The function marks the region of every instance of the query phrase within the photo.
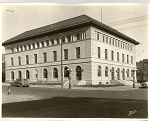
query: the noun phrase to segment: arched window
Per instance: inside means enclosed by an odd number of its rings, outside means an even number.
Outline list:
[[[101,66],[98,66],[97,72],[99,77],[100,75],[101,77]]]
[[[11,79],[14,80],[14,72],[12,70],[11,75]]]
[[[35,47],[35,43],[32,44],[34,50]]]
[[[76,69],[76,78],[78,81],[82,80],[82,71],[80,66],[77,66]]]
[[[37,48],[39,48],[39,42],[37,42]]]
[[[30,79],[30,74],[28,70],[26,70],[26,79]]]
[[[22,75],[20,70],[18,73],[18,78],[22,78]]]
[[[44,41],[41,42],[42,46],[43,48],[44,46]]]
[[[125,79],[125,69],[123,67],[122,71],[122,75],[124,81]]]
[[[120,78],[120,69],[118,67],[117,72],[118,81]]]
[[[57,68],[54,68],[53,73],[53,78],[58,78],[58,72]]]
[[[129,77],[129,69],[127,69],[127,77]]]
[[[44,69],[43,73],[43,77],[45,78],[49,78],[48,77],[47,69]]]
[[[49,46],[49,40],[46,40],[46,45]]]
[[[27,50],[27,48],[25,44],[24,46],[24,50]]]
[[[28,49],[30,50],[31,49],[31,45],[29,43],[28,45]]]
[[[108,77],[108,67],[106,65],[105,70],[105,77]]]
[[[64,77],[69,77],[69,72],[68,69],[67,71],[68,67],[65,67],[64,70]]]

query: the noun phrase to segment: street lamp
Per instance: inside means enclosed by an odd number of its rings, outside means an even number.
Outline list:
[[[135,88],[135,74],[134,74],[137,69],[136,68],[134,69],[133,67],[133,88]]]
[[[71,67],[70,69],[69,67],[67,70],[69,73],[69,78],[68,76],[69,84],[69,89],[71,89],[71,78],[70,74],[72,71]]]

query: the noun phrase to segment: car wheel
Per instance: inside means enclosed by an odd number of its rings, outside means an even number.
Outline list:
[[[22,87],[22,84],[20,82],[19,87]]]

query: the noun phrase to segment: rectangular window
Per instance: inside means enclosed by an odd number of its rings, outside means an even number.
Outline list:
[[[45,62],[47,62],[47,57],[46,53],[47,52],[43,53],[44,61]]]
[[[109,44],[111,44],[111,38],[109,38]]]
[[[114,51],[111,51],[111,59],[114,60]]]
[[[108,43],[108,37],[106,37],[106,43]]]
[[[80,47],[76,47],[76,58],[80,58]]]
[[[107,49],[105,49],[105,59],[109,58],[106,56],[108,56],[107,51]]]
[[[35,63],[37,63],[37,54],[34,54]]]
[[[98,58],[100,58],[100,47],[98,47]]]
[[[13,66],[13,58],[11,58],[11,66]]]
[[[119,61],[119,52],[117,52],[117,61]]]
[[[133,56],[131,56],[131,64],[133,64]]]
[[[113,40],[112,44],[113,43],[114,46],[114,40],[113,38],[112,42]]]
[[[26,64],[29,64],[29,55],[26,55]]]
[[[19,55],[18,60],[18,64],[21,65],[21,57]]]
[[[69,35],[66,37],[68,42],[71,42],[71,35]]]
[[[124,62],[124,54],[122,54],[122,62]]]
[[[80,40],[81,37],[79,36],[81,36],[80,33],[76,33],[76,40]]]
[[[62,43],[65,43],[65,37],[62,37],[61,40]]]
[[[118,48],[120,45],[120,41],[118,39]]]
[[[57,51],[53,51],[53,55],[54,61],[57,61]]]
[[[117,41],[116,39],[115,44],[117,47]]]
[[[103,34],[103,42],[105,42],[105,36]]]
[[[100,35],[97,31],[97,40],[100,40]]]
[[[64,49],[64,59],[67,60],[68,58],[68,49]]]
[[[129,55],[127,55],[127,63],[129,63]]]

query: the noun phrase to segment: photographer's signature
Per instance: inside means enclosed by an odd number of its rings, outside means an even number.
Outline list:
[[[134,111],[129,111],[128,117],[129,116],[137,112],[136,110],[132,110]]]

